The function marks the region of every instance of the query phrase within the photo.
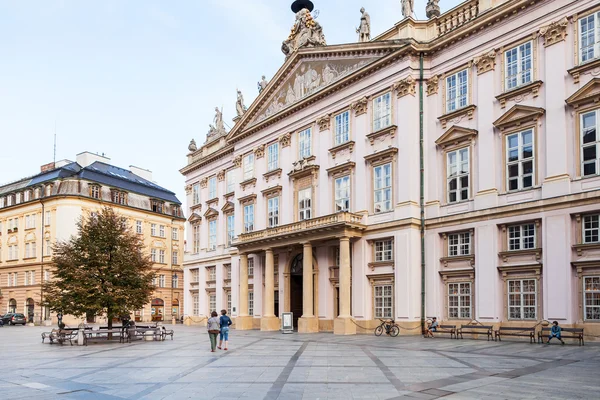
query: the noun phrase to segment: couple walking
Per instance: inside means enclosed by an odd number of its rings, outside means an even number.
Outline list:
[[[222,349],[223,342],[224,340],[225,344],[223,350],[228,350],[227,346],[228,342],[229,328],[232,323],[231,319],[226,315],[227,311],[225,310],[221,310],[221,316],[217,319],[218,315],[216,311],[213,311],[210,318],[207,323],[207,327],[211,345],[211,352],[215,352],[215,348]],[[219,346],[216,345],[217,337],[217,333],[220,335]]]

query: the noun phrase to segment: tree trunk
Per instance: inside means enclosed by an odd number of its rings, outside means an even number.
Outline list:
[[[107,308],[108,328],[110,330],[111,330],[113,325],[113,321],[112,310],[109,306],[109,308]],[[112,340],[112,333],[109,333],[108,336],[108,340]]]

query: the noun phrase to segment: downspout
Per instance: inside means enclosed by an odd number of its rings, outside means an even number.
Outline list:
[[[41,224],[41,236],[40,234],[41,240],[40,244],[41,250],[41,269],[40,284],[41,282],[40,289],[40,325],[43,325],[44,321],[44,316],[43,295],[44,273],[44,247],[45,241],[44,232],[45,222],[44,217],[45,219],[45,206],[43,200],[40,201],[42,207]]]
[[[425,325],[425,215],[424,192],[424,133],[423,86],[423,73],[424,56],[421,51],[419,68],[420,72],[419,87],[419,112],[420,143],[419,141],[420,149],[419,157],[420,165],[420,217],[421,259],[421,329],[424,333]]]

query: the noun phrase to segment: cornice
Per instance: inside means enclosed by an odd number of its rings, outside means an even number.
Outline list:
[[[225,147],[214,152],[189,164],[185,167],[181,168],[179,172],[183,175],[185,175],[198,169],[203,166],[208,164],[214,161],[222,158],[229,154],[233,153],[234,149],[234,145],[226,145]],[[198,154],[201,154],[201,150],[198,150],[191,155],[192,159]]]

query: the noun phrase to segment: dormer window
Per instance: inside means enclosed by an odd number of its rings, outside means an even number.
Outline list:
[[[100,199],[101,197],[101,190],[100,186],[96,185],[90,185],[90,197],[97,199]]]
[[[124,205],[127,204],[127,193],[121,191],[113,190],[111,193],[113,203]]]
[[[164,203],[160,201],[154,200],[152,200],[151,203],[151,207],[153,212],[159,213],[163,213]]]
[[[45,186],[45,196],[51,196],[52,194],[52,184],[49,184]]]
[[[179,206],[175,205],[173,205],[171,209],[172,211],[172,215],[174,216],[181,217],[181,208]]]

